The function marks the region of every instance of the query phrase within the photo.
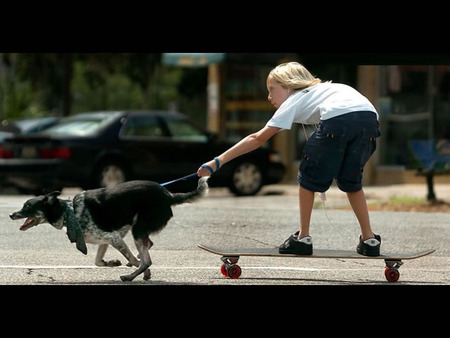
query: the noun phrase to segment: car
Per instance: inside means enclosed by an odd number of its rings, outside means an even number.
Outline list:
[[[47,116],[47,117],[27,118],[8,119],[4,120],[0,123],[0,143],[6,138],[12,136],[16,134],[30,134],[39,132],[53,125],[58,121],[59,121],[60,117],[51,116]]]
[[[160,183],[173,192],[191,190],[195,188],[198,180],[181,178],[194,175],[200,165],[212,159],[234,144],[220,139],[216,135],[197,126],[192,120],[182,113],[159,110],[125,110],[123,111],[100,111],[80,113],[60,119],[56,124],[38,133],[26,135],[19,134],[5,139],[0,146],[0,180],[17,188],[20,192],[37,195],[70,187],[78,187],[84,190],[112,186],[128,180],[150,180]],[[248,196],[257,194],[264,185],[279,183],[283,180],[286,169],[278,153],[267,147],[262,147],[224,164],[221,169],[210,176],[209,183],[210,187],[227,187],[235,196]],[[164,185],[175,180],[176,182]]]
[[[61,117],[53,116],[47,116],[45,117],[34,117],[24,118],[6,119],[1,122],[0,127],[0,132],[8,133],[11,135],[18,133],[27,134],[36,133],[41,131],[53,125],[61,119]]]
[[[59,121],[60,117],[50,116],[45,117],[23,118],[7,119],[0,121],[0,144],[7,138],[19,134],[30,134],[37,133],[53,125],[58,121]]]

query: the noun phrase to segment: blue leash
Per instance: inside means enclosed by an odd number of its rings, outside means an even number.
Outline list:
[[[198,177],[197,173],[192,173],[192,174],[167,182],[160,184],[161,186],[165,186],[178,181],[182,180],[186,180],[190,178],[197,177]],[[204,164],[200,167],[208,169],[209,172],[210,170],[211,176],[214,172],[214,169],[209,166],[205,164]],[[216,172],[220,167],[220,162],[217,156],[214,159],[216,166]]]
[[[190,179],[188,178],[198,177],[196,172],[191,174],[177,179],[171,181],[160,184],[161,186],[165,186],[176,182],[178,181],[185,180]]]

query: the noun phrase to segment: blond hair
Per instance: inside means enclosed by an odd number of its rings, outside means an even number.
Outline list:
[[[269,86],[271,82],[275,82],[285,88],[293,90],[300,90],[322,82],[320,78],[313,76],[304,66],[297,62],[288,62],[280,64],[270,71],[267,78],[267,86]]]

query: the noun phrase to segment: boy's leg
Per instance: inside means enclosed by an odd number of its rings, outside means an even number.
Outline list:
[[[288,239],[286,239],[280,246],[278,251],[282,254],[288,254],[313,255],[313,247],[311,238],[309,235],[310,221],[314,200],[314,192],[313,192],[299,186],[299,198],[300,220],[300,229],[298,233],[291,234]]]
[[[347,195],[350,204],[356,216],[360,226],[361,230],[361,236],[363,240],[374,237],[374,234],[371,228],[371,226],[367,204],[366,198],[363,189],[355,192],[348,192]]]
[[[314,201],[315,193],[306,189],[302,187],[299,187],[299,201],[300,223],[300,231],[298,237],[299,239],[306,236],[309,236],[310,226],[310,222]]]

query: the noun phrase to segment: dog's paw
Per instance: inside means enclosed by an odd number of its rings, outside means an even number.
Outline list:
[[[122,265],[121,261],[117,260],[110,260],[108,261],[102,260],[100,261],[95,263],[96,266],[103,267],[113,267],[120,266]]]
[[[106,266],[111,267],[121,266],[122,265],[121,261],[117,260],[110,260],[106,262]]]
[[[124,275],[120,276],[120,279],[124,282],[131,282],[134,278],[134,276],[130,275]]]
[[[143,276],[143,280],[150,280],[151,278],[151,273],[150,269],[146,269],[148,270],[145,270]]]

